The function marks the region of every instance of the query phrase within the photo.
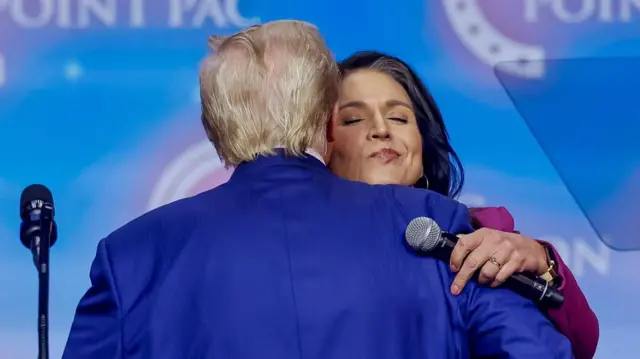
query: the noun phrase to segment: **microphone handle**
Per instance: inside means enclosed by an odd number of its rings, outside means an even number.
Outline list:
[[[564,295],[559,291],[544,280],[528,273],[514,273],[502,285],[524,297],[533,301],[542,306],[550,308],[558,308],[562,306],[564,301]],[[444,232],[438,244],[431,253],[437,258],[449,264],[452,251],[458,240],[457,236]],[[473,277],[476,281],[478,278],[478,273],[475,273]]]

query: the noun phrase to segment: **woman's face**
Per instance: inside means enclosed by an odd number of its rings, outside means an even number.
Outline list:
[[[329,166],[334,173],[344,178],[374,184],[390,184],[413,185],[422,175],[422,141],[410,99],[404,88],[391,77],[381,72],[373,70],[359,70],[349,74],[342,81],[337,113],[332,120],[332,132],[333,142]]]

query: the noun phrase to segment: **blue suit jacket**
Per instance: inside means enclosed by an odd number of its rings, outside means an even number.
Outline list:
[[[101,241],[90,273],[92,285],[79,304],[63,358],[68,359],[104,359],[127,358],[174,359],[447,359],[477,356],[508,358],[571,358],[571,346],[532,303],[507,290],[483,288],[471,282],[459,297],[449,293],[453,277],[446,263],[415,255],[404,244],[403,232],[410,220],[418,216],[430,216],[449,232],[470,232],[467,209],[459,203],[429,191],[396,186],[374,186],[338,179],[316,158],[299,158],[276,155],[239,166],[228,183],[207,192],[165,206],[136,219]]]

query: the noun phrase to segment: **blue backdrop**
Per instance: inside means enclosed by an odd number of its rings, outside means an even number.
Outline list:
[[[602,243],[579,208],[587,202],[594,213],[609,213],[631,190],[637,199],[640,177],[637,145],[618,146],[603,155],[597,146],[577,140],[563,147],[563,138],[573,138],[584,129],[613,128],[607,136],[638,130],[629,114],[634,103],[627,92],[628,109],[618,100],[611,108],[575,113],[572,106],[562,106],[562,96],[574,96],[571,86],[530,98],[531,88],[520,84],[547,78],[552,64],[529,60],[640,55],[640,0],[350,0],[301,1],[283,0],[0,0],[0,358],[31,359],[36,356],[37,280],[30,254],[18,241],[18,198],[23,187],[34,182],[46,184],[55,195],[60,239],[52,250],[51,335],[51,358],[60,357],[77,302],[89,285],[88,272],[98,240],[120,225],[149,209],[219,184],[228,178],[200,128],[196,65],[205,54],[207,35],[230,33],[253,23],[285,18],[303,19],[317,24],[339,59],[357,50],[378,49],[402,57],[414,66],[432,89],[466,169],[468,181],[461,200],[471,205],[504,205],[512,212],[522,233],[554,243],[576,275],[600,321],[601,334],[597,358],[636,358],[640,350],[640,313],[636,304],[640,291],[640,253],[615,251]],[[595,64],[577,78],[598,80],[594,85],[628,81],[624,71],[598,77],[604,70]],[[606,184],[612,187],[603,192],[595,175],[613,157],[625,171]],[[579,191],[568,190],[555,167],[568,168]],[[494,71],[494,64],[517,61],[500,69],[510,78],[505,91]],[[612,89],[590,99],[590,105],[619,97]]]

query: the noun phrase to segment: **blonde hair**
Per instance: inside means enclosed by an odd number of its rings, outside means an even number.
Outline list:
[[[275,154],[275,147],[282,147],[288,154],[301,156],[307,148],[326,148],[326,131],[332,108],[337,100],[340,75],[336,63],[317,29],[312,24],[296,21],[276,21],[257,26],[253,26],[227,38],[211,37],[208,42],[214,53],[206,58],[200,72],[200,86],[202,106],[202,121],[206,132],[226,166],[233,166],[245,161],[254,160],[257,156]]]

